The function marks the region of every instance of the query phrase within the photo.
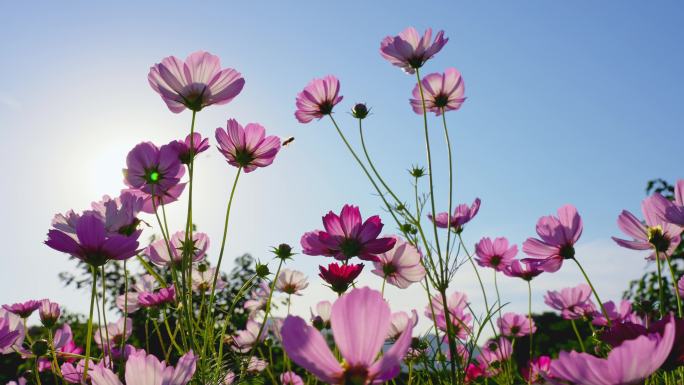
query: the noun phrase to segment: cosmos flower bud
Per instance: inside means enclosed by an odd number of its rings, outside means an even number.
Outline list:
[[[409,171],[410,174],[415,178],[420,178],[426,175],[425,169],[422,167],[417,166],[413,166]]]
[[[41,301],[41,304],[39,308],[39,313],[41,321],[44,326],[48,328],[52,328],[55,324],[59,317],[61,313],[60,309],[59,304],[50,301],[46,299]]]
[[[292,248],[289,244],[283,243],[277,247],[273,248],[272,252],[279,258],[283,260],[284,261],[290,259],[295,254],[293,253],[292,252]]]
[[[36,357],[40,357],[45,355],[48,351],[48,343],[46,340],[42,339],[40,340],[36,340],[31,346],[31,351]]]
[[[358,103],[353,107],[351,112],[353,117],[359,119],[363,119],[367,117],[370,111],[367,106],[363,103]]]
[[[258,263],[257,262],[256,269],[256,273],[260,278],[264,278],[268,276],[270,273],[268,266],[264,264]]]

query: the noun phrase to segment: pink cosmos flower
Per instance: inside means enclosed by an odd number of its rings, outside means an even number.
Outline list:
[[[186,231],[178,231],[169,238],[168,246],[164,238],[159,239],[151,244],[145,249],[144,253],[154,265],[161,266],[170,267],[174,264],[177,268],[182,261],[183,254],[191,256],[192,262],[198,262],[204,259],[210,244],[209,238],[207,234],[199,232],[193,232],[191,240],[186,243]],[[169,255],[169,248],[171,253]]]
[[[484,237],[475,245],[475,250],[478,257],[475,259],[480,266],[492,268],[500,272],[505,270],[506,268],[516,256],[518,250],[516,245],[509,246],[508,240],[504,237],[495,238],[493,242],[489,237]]]
[[[124,294],[117,297],[115,302],[118,308],[128,313],[132,313],[136,311],[141,307],[139,303],[138,298],[141,293],[153,293],[157,287],[157,281],[151,274],[146,274],[141,276],[139,280],[133,285],[133,291]]]
[[[143,350],[138,350],[131,353],[128,358],[125,365],[125,381],[126,385],[185,385],[190,382],[196,368],[196,356],[190,351],[181,356],[175,367],[167,365],[166,361],[161,361],[153,355],[149,355]],[[117,375],[108,368],[102,365],[97,365],[89,372],[93,385],[124,385],[119,379]]]
[[[230,371],[228,371],[224,377],[223,381],[223,385],[231,385],[234,383],[236,376],[236,375],[234,372]]]
[[[485,374],[483,369],[475,363],[470,363],[466,369],[465,382],[467,384],[471,383]]]
[[[114,199],[105,195],[101,201],[91,203],[92,211],[98,214],[103,221],[108,234],[119,234],[131,236],[142,231],[137,228],[141,220],[136,217],[142,211],[144,204],[144,198],[124,191],[120,196]],[[53,226],[66,232],[75,233],[75,225],[78,219],[76,215],[72,211],[67,214],[71,217],[68,220],[61,214],[56,215],[53,220]]]
[[[569,352],[560,352],[558,359],[551,362],[551,374],[561,380],[588,385],[634,384],[639,383],[656,371],[666,360],[672,348],[675,336],[674,329],[674,322],[672,321],[666,325],[662,334],[656,333],[641,336],[625,342],[610,351],[605,359],[596,357],[586,353]]]
[[[656,206],[664,204],[657,202],[661,199],[669,202],[659,194],[655,194],[643,200],[641,207],[645,220],[645,224],[640,221],[630,211],[623,210],[618,219],[618,225],[623,232],[633,238],[633,240],[624,240],[616,237],[612,237],[617,244],[626,248],[637,250],[653,250],[648,259],[655,260],[656,251],[660,254],[661,260],[673,254],[680,242],[681,238],[682,227],[667,222],[658,215],[659,210]]]
[[[85,360],[81,358],[75,365],[71,362],[66,362],[61,365],[60,370],[65,381],[72,384],[82,384],[82,382],[85,364]],[[94,370],[90,370],[93,366],[89,366],[89,371],[87,376],[88,380],[93,371]],[[95,365],[96,368],[101,365]]]
[[[331,384],[344,384],[355,383],[364,384],[385,382],[397,376],[401,369],[400,365],[410,345],[413,327],[409,325],[404,332],[389,349],[385,351],[382,357],[378,357],[390,327],[390,307],[379,292],[366,287],[353,290],[342,296],[333,304],[331,322],[333,336],[337,347],[344,361],[344,365],[340,364],[328,346],[324,337],[318,330],[308,325],[301,317],[289,316],[285,319],[282,331],[284,349],[292,360],[324,382]]]
[[[391,250],[378,255],[378,261],[374,262],[375,269],[371,272],[385,279],[389,283],[399,288],[404,289],[416,282],[420,282],[425,276],[426,272],[421,263],[422,256],[417,248],[400,238],[395,236],[395,243]]]
[[[60,317],[61,313],[60,307],[58,303],[51,302],[47,299],[45,299],[40,302],[39,313],[40,318],[43,325],[48,328],[52,328]]]
[[[177,152],[180,162],[187,165],[192,162],[195,156],[205,151],[210,147],[208,138],[203,138],[200,133],[194,132],[191,136],[190,134],[183,140],[177,140],[169,143],[174,149]]]
[[[612,301],[604,302],[603,305],[612,324],[620,323],[632,317],[632,311],[631,302],[628,300],[622,300],[619,307]],[[608,323],[602,311],[594,310],[592,317],[592,324],[599,326],[607,326]]]
[[[281,146],[281,141],[279,137],[275,136],[266,136],[264,127],[256,123],[248,123],[244,128],[234,119],[228,119],[226,130],[220,127],[216,129],[216,139],[218,143],[218,148],[230,165],[243,168],[246,174],[260,168],[266,167],[272,164]]]
[[[113,347],[119,347],[122,342],[128,340],[132,334],[133,330],[133,322],[131,318],[121,318],[115,323],[109,323],[104,328],[100,327],[96,330],[93,336],[95,343],[99,346],[101,350],[107,349]]]
[[[502,335],[508,337],[521,337],[536,332],[536,326],[533,320],[532,320],[526,315],[509,312],[504,314],[496,321]]]
[[[595,308],[590,298],[592,291],[588,284],[581,284],[575,287],[565,288],[559,292],[555,291],[548,291],[545,297],[545,303],[552,308],[562,312],[561,314],[564,319],[573,320],[582,318],[594,314]]]
[[[22,318],[27,318],[36,310],[40,307],[42,300],[29,300],[22,303],[15,303],[10,305],[6,304],[7,305],[2,305],[2,308]]]
[[[549,356],[541,356],[534,359],[529,363],[529,367],[523,367],[520,369],[522,375],[525,380],[531,383],[536,384],[543,384],[547,383],[545,379],[548,378],[553,378],[550,372],[551,368],[551,364],[552,360]]]
[[[506,337],[501,337],[497,339],[491,339],[484,344],[481,350],[481,354],[477,357],[478,365],[483,371],[485,377],[493,377],[500,373],[504,367],[503,363],[512,357],[513,349],[511,342]]]
[[[380,50],[381,55],[392,64],[401,68],[407,73],[414,74],[415,70],[423,66],[425,62],[431,58],[442,49],[448,41],[444,36],[444,31],[439,31],[436,36],[433,43],[432,38],[432,29],[429,27],[421,38],[414,27],[408,27],[397,36],[392,37],[388,36],[383,39],[381,43]]]
[[[535,277],[541,274],[543,271],[540,267],[541,263],[536,260],[527,261],[514,259],[510,263],[503,271],[506,276],[513,277],[517,277],[529,282]]]
[[[679,226],[684,226],[684,179],[680,179],[675,183],[674,197],[674,201],[670,201],[662,196],[658,193],[655,193],[654,196],[658,196],[656,202],[655,208],[660,219]]]
[[[158,307],[167,304],[175,302],[176,298],[176,293],[175,288],[172,284],[169,287],[161,288],[155,292],[151,293],[149,292],[145,292],[139,293],[138,298],[138,303],[143,307]]]
[[[126,160],[127,167],[124,171],[125,177],[125,182],[130,188],[137,189],[145,193],[159,197],[171,189],[179,184],[180,180],[184,174],[185,170],[180,161],[178,153],[174,146],[168,144],[158,147],[150,142],[142,142],[135,146],[128,154]]]
[[[539,266],[543,271],[550,272],[554,272],[560,269],[564,259],[572,259],[575,255],[574,245],[581,236],[583,226],[582,221],[575,207],[571,205],[565,205],[558,209],[558,217],[552,216],[541,217],[537,222],[536,231],[541,239],[529,238],[523,243],[523,252],[533,257],[527,259],[538,260],[542,262]]]
[[[211,292],[216,272],[216,267],[206,267],[206,266],[202,269],[193,269],[191,276],[191,282],[193,290],[198,293],[207,292]],[[227,282],[223,280],[220,273],[216,281],[216,285],[215,290],[218,291],[223,290],[227,286]]]
[[[404,312],[396,312],[392,314],[390,326],[388,334],[388,339],[395,339],[401,336],[406,329],[409,325],[416,326],[418,322],[418,316],[414,309],[411,316]]]
[[[339,294],[346,292],[349,287],[360,274],[364,266],[363,264],[352,264],[340,265],[336,263],[330,263],[327,268],[319,265],[319,275],[325,282],[329,284],[332,290]]]
[[[187,108],[193,111],[198,111],[207,106],[214,104],[221,105],[229,102],[240,93],[245,83],[240,73],[231,68],[221,69],[219,57],[206,52],[198,51],[189,55],[184,62],[175,56],[165,57],[161,62],[151,67],[148,76],[149,84],[162,98],[172,112],[179,113]]]
[[[344,261],[356,256],[363,260],[374,261],[380,260],[377,255],[389,251],[397,241],[392,237],[378,238],[383,226],[381,219],[376,215],[370,217],[363,221],[358,207],[346,204],[342,209],[339,216],[331,211],[322,218],[325,231],[317,230],[304,234],[300,241],[304,253],[308,255],[318,255],[329,256]]]
[[[22,336],[20,332],[15,328],[13,328],[11,324],[11,320],[9,316],[0,317],[0,351],[4,352],[12,348],[20,337]]]
[[[5,344],[8,344],[7,340],[14,340],[9,346],[0,346],[0,354],[7,354],[22,350],[25,337],[25,331],[23,321],[21,317],[4,309],[0,309],[0,329],[2,329],[5,336]],[[15,339],[15,334],[17,335]]]
[[[259,373],[266,369],[267,365],[268,367],[268,362],[264,360],[259,359],[258,357],[252,356],[249,360],[247,365],[247,369],[246,369],[248,373],[255,374]]]
[[[247,322],[244,330],[239,330],[233,338],[233,350],[243,353],[249,352],[255,344],[264,340],[267,334],[263,332],[259,335],[262,325],[251,319],[250,318]]]
[[[311,309],[311,324],[319,330],[329,328],[330,324],[330,320],[332,308],[332,303],[329,301],[319,301],[316,306],[316,314]]]
[[[71,328],[68,324],[65,323],[54,332],[53,343],[58,356],[59,356],[68,362],[73,362],[77,359],[73,355],[77,355],[83,353],[83,349],[75,344]]]
[[[467,294],[460,292],[453,292],[447,299],[447,307],[451,323],[450,332],[461,339],[466,339],[472,330],[472,315],[467,312],[468,308],[468,303]],[[431,303],[426,306],[424,314],[429,318],[434,321],[441,330],[447,331],[447,326],[445,308],[440,294],[436,294],[431,298]]]
[[[450,218],[447,212],[438,213],[434,220],[432,215],[428,213],[428,218],[436,223],[437,227],[444,228],[449,228],[458,233],[459,233],[463,230],[463,226],[475,217],[479,210],[481,202],[479,198],[476,198],[470,207],[465,204],[461,204],[456,207]]]
[[[136,231],[129,235],[115,234],[108,233],[105,221],[97,212],[85,212],[83,215],[73,218],[75,227],[73,233],[60,230],[58,226],[48,232],[48,238],[45,242],[46,245],[58,251],[64,252],[93,266],[101,266],[109,260],[125,260],[137,254],[139,245],[137,240],[141,231]]]
[[[280,376],[280,380],[282,384],[283,385],[304,385],[304,382],[302,378],[295,373],[291,371],[283,372]]]
[[[301,295],[301,290],[305,289],[309,284],[306,275],[300,271],[288,269],[283,269],[278,276],[275,284],[275,288],[279,291],[291,295]]]
[[[308,83],[306,87],[296,96],[296,108],[295,117],[301,123],[308,123],[315,119],[320,119],[326,115],[332,114],[333,107],[341,101],[343,97],[339,95],[340,84],[338,79],[331,75],[329,75],[319,79],[317,78]]]
[[[464,96],[465,88],[460,72],[454,68],[449,68],[443,73],[433,73],[426,76],[421,80],[426,111],[435,113],[436,116],[440,116],[443,111],[458,110],[466,99]],[[421,97],[420,87],[417,83],[413,90],[413,97],[410,102],[414,112],[419,115],[423,115],[423,100]]]

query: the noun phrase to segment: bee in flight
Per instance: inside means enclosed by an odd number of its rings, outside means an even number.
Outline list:
[[[285,147],[291,144],[291,143],[296,139],[292,136],[287,138],[282,142],[282,146]]]

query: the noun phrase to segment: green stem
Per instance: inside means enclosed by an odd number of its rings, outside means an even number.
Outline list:
[[[528,289],[528,313],[530,329],[529,340],[529,351],[528,370],[530,370],[528,378],[528,385],[530,385],[532,377],[531,374],[531,365],[533,357],[533,336],[534,332],[533,329],[532,306],[532,300],[531,281],[527,281]]]
[[[593,293],[595,298],[599,304],[600,307],[609,327],[612,326],[612,322],[605,307],[603,303],[599,297],[597,292],[594,287],[585,271],[579,262],[576,258],[572,258],[578,266],[586,281],[590,287]]]
[[[193,239],[193,232],[192,209],[194,177],[194,131],[195,127],[196,111],[193,110],[190,131],[190,147],[191,157],[188,166],[189,179],[188,188],[188,205],[185,230],[185,242],[186,244]],[[193,346],[195,346],[194,336],[194,332],[192,328],[191,316],[192,308],[192,291],[191,286],[187,283],[190,277],[192,265],[191,255],[184,250],[182,257],[182,280],[183,286],[180,290],[185,294],[180,298],[185,297],[185,301],[183,305],[186,310],[188,321],[188,331]],[[190,253],[194,252],[191,249]]]
[[[382,297],[384,297],[384,293],[386,282],[386,277],[384,277],[382,283],[381,289],[381,293]]]
[[[656,256],[657,270],[658,279],[659,287],[659,301],[660,317],[663,318],[665,313],[665,312],[664,289],[661,268],[661,264],[660,259]]]
[[[586,352],[586,351],[583,340],[581,336],[577,327],[574,319],[571,319],[571,324],[579,343],[581,348],[582,352]]]
[[[679,319],[683,317],[681,300],[680,295],[677,284],[677,278],[675,274],[675,271],[671,262],[670,258],[669,258],[666,253],[665,257],[672,277],[673,283],[673,287],[675,294],[677,303],[678,315]],[[656,249],[656,259],[659,259],[659,254]]]
[[[479,283],[483,297],[486,309],[489,311],[488,299],[486,293],[483,282],[479,273],[479,271],[473,260],[472,255],[468,251],[462,238],[461,233],[458,234],[459,240],[468,259],[476,274],[477,279]],[[492,330],[495,336],[497,334],[496,329],[490,316],[489,322],[491,326]]]
[[[89,364],[91,350],[92,330],[92,324],[94,307],[95,301],[96,289],[96,285],[97,279],[94,266],[91,266],[92,279],[92,286],[90,306],[89,315],[87,326],[86,342],[86,346],[84,367],[83,378],[84,383],[87,379]]]
[[[127,324],[128,312],[127,308],[128,304],[128,280],[127,261],[125,258],[123,262],[124,276],[124,310],[123,308],[124,317],[123,334],[124,338],[122,338],[120,345],[120,351],[123,352],[125,345],[125,338],[127,330]],[[120,365],[124,363],[124,357],[123,353],[121,356],[121,360]]]
[[[445,110],[442,106],[441,112],[445,137],[448,153],[449,175],[449,188],[448,211],[448,222],[446,223],[451,223],[452,208],[453,186],[453,174],[452,151],[447,126],[445,115]],[[447,231],[446,256],[446,265],[449,266],[449,247],[451,239],[451,231]]]
[[[111,343],[108,331],[108,325],[106,315],[106,285],[105,268],[103,264],[101,267],[102,281],[101,279],[102,285],[102,308],[103,322],[105,326],[106,348],[108,351],[107,353],[110,357],[109,364],[111,369],[113,366],[111,351]]]

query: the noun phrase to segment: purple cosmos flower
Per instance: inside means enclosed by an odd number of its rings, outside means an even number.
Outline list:
[[[675,335],[673,321],[666,325],[662,334],[656,333],[641,336],[635,339],[627,341],[610,351],[605,359],[593,356],[587,353],[567,352],[560,352],[558,359],[553,361],[551,365],[551,374],[561,380],[588,385],[636,384],[642,381],[660,368],[667,358],[672,348]]]
[[[282,384],[283,385],[304,385],[304,382],[302,378],[295,373],[291,371],[283,372],[280,376],[280,380]]]
[[[179,113],[187,108],[193,111],[198,111],[207,106],[214,104],[221,105],[229,102],[240,93],[245,83],[240,73],[231,68],[221,69],[219,57],[206,52],[198,51],[189,55],[184,62],[175,56],[165,57],[161,62],[151,67],[148,76],[149,84],[162,98],[172,112]]]
[[[61,365],[60,370],[65,381],[72,384],[82,384],[82,382],[85,364],[85,360],[81,359],[75,365],[71,362],[66,362]],[[93,370],[89,370],[87,378],[90,378],[90,374],[92,374]],[[102,365],[95,365],[96,368]],[[92,366],[89,367],[92,368]]]
[[[309,284],[307,278],[305,274],[299,271],[288,269],[283,269],[278,276],[275,284],[275,288],[279,291],[289,295],[301,295],[300,291],[306,288]]]
[[[352,264],[340,265],[336,263],[330,263],[327,268],[319,265],[319,275],[325,282],[329,284],[332,290],[339,294],[343,294],[360,274],[364,266],[363,264]]]
[[[317,78],[308,83],[304,90],[299,93],[296,98],[296,108],[295,117],[301,123],[310,123],[314,118],[321,119],[323,116],[332,114],[333,107],[341,101],[343,97],[339,95],[340,84],[338,79],[331,75],[329,75],[319,79]]]
[[[530,383],[535,384],[543,384],[547,383],[545,379],[548,378],[553,378],[550,371],[551,369],[551,365],[552,359],[548,356],[541,356],[530,361],[529,367],[523,367],[520,369],[522,375],[524,379]]]
[[[432,215],[428,213],[428,218],[436,223],[437,227],[444,228],[450,228],[459,234],[463,230],[463,226],[475,217],[479,210],[481,202],[479,198],[476,198],[470,207],[465,204],[461,204],[456,207],[450,218],[447,212],[438,213],[434,220]]]
[[[131,235],[113,234],[108,232],[104,219],[96,212],[86,212],[77,218],[71,218],[75,223],[74,232],[66,232],[59,230],[59,226],[55,224],[55,229],[49,230],[46,245],[58,251],[64,252],[93,266],[101,266],[109,260],[122,260],[127,259],[137,254],[139,245],[137,240],[141,231],[134,231]]]
[[[492,377],[497,375],[502,371],[504,367],[503,363],[512,357],[513,349],[511,342],[506,337],[501,337],[497,339],[491,339],[484,344],[481,350],[481,354],[477,357],[478,365],[483,371],[486,377]]]
[[[381,55],[392,64],[401,68],[406,72],[410,74],[415,73],[415,70],[423,66],[425,62],[431,58],[442,49],[449,39],[444,37],[444,31],[439,31],[436,36],[433,43],[432,38],[432,29],[428,28],[422,38],[418,33],[414,27],[408,27],[397,36],[392,37],[388,36],[383,39],[381,43],[380,50]]]
[[[619,308],[613,301],[609,301],[602,303],[612,324],[620,323],[631,318],[633,314],[631,302],[627,300],[621,300]],[[592,318],[592,324],[599,326],[607,326],[608,322],[602,311],[596,310],[594,308]]]
[[[2,305],[2,308],[22,318],[28,318],[33,312],[39,308],[41,304],[41,300],[29,300],[22,303],[16,303],[9,305]]]
[[[138,298],[138,303],[143,307],[156,307],[175,302],[176,298],[176,293],[175,288],[172,284],[171,286],[165,288],[161,288],[157,291],[153,293],[147,292],[139,293]]]
[[[190,134],[183,140],[177,140],[168,144],[177,152],[180,162],[184,164],[190,164],[195,156],[205,151],[210,147],[208,138],[202,138],[200,133],[195,132],[191,136]]]
[[[266,167],[272,164],[281,146],[280,138],[276,136],[265,136],[265,128],[257,123],[248,123],[244,128],[234,119],[227,120],[227,129],[217,128],[215,136],[218,143],[218,148],[230,165],[243,168],[245,173],[249,173],[259,168]]]
[[[517,277],[529,282],[535,277],[541,274],[543,271],[540,267],[541,263],[536,260],[529,261],[523,260],[514,259],[507,265],[503,271],[506,276],[513,277]]]
[[[73,362],[77,359],[72,355],[78,355],[83,353],[83,348],[77,346],[73,339],[73,335],[70,325],[65,323],[54,332],[53,343],[58,356],[68,362]]]
[[[132,313],[138,310],[140,306],[138,298],[141,293],[154,293],[157,286],[157,281],[151,274],[146,274],[141,276],[139,280],[133,285],[133,291],[121,295],[116,298],[116,304],[119,309],[128,313]]]
[[[559,270],[563,263],[563,259],[572,259],[575,255],[574,245],[581,236],[583,226],[582,221],[575,207],[571,205],[566,205],[558,209],[558,217],[552,216],[541,217],[537,222],[536,231],[541,239],[529,238],[523,243],[523,252],[533,257],[527,259],[537,260],[543,262],[539,266],[543,271],[552,272]]]
[[[344,361],[344,365],[340,364],[328,346],[324,337],[317,329],[308,325],[301,317],[291,316],[286,317],[282,330],[283,347],[292,360],[324,382],[331,384],[347,384],[351,383],[368,384],[372,382],[385,382],[397,376],[401,369],[400,365],[410,345],[413,328],[410,324],[404,332],[382,356],[378,357],[390,327],[390,307],[379,292],[366,287],[353,290],[337,299],[333,305],[331,319],[332,332],[337,347]]]
[[[443,73],[433,73],[426,76],[421,80],[426,111],[435,113],[436,116],[440,116],[444,111],[458,110],[466,99],[464,96],[465,88],[460,72],[454,68],[449,68]],[[413,97],[410,102],[414,112],[419,115],[423,114],[423,102],[420,87],[417,83],[413,90]]]
[[[260,336],[261,324],[249,318],[244,330],[239,330],[233,338],[233,350],[243,353],[247,353],[253,348],[255,344],[264,340],[267,334],[262,332]]]
[[[480,266],[492,268],[500,272],[505,270],[517,254],[517,246],[513,245],[509,247],[509,241],[504,237],[499,237],[494,239],[494,241],[487,237],[483,237],[475,246],[475,250],[478,257],[475,259]]]
[[[0,334],[5,336],[4,343],[0,343],[0,354],[7,354],[23,350],[23,344],[25,337],[25,330],[23,320],[21,317],[11,312],[4,309],[0,309]],[[11,343],[7,342],[12,339]]]
[[[468,308],[468,299],[466,294],[461,292],[453,292],[447,299],[447,304],[446,309],[448,309],[451,324],[449,331],[457,337],[461,339],[466,339],[472,330],[472,315],[467,312]],[[446,320],[445,307],[440,294],[436,294],[431,299],[431,303],[426,306],[424,314],[429,318],[434,321],[441,330],[447,332],[447,324]]]
[[[374,263],[375,269],[371,272],[385,279],[389,283],[399,288],[404,289],[416,282],[420,282],[425,276],[426,272],[421,263],[422,256],[417,248],[398,237],[394,237],[396,242],[392,249],[377,256],[379,260]]]
[[[671,201],[661,196],[658,192],[653,195],[658,197],[655,202],[654,208],[655,208],[660,219],[679,226],[684,226],[684,179],[680,179],[675,183],[674,197],[674,201]]]
[[[142,210],[144,203],[144,199],[134,194],[126,192],[122,192],[119,197],[113,199],[108,196],[104,196],[102,200],[91,204],[93,211],[97,213],[104,221],[106,230],[110,234],[121,234],[130,236],[142,232],[138,228],[140,221],[137,217]],[[78,217],[71,212],[68,220],[65,216],[58,214],[53,220],[53,227],[58,228],[58,224],[66,228],[70,227],[71,233],[75,233],[75,228],[70,226]]]
[[[594,314],[595,308],[590,298],[592,292],[590,287],[586,284],[581,284],[576,287],[564,288],[560,292],[554,291],[548,291],[545,297],[545,303],[552,308],[561,312],[562,318],[570,320],[578,319]]]
[[[196,356],[190,351],[181,356],[175,367],[169,366],[165,361],[160,361],[153,355],[148,355],[144,350],[138,350],[131,353],[126,361],[125,370],[125,377],[126,385],[185,385],[190,382],[196,368]],[[93,385],[123,385],[116,374],[108,368],[104,366],[96,365],[89,373],[91,377]]]
[[[193,291],[200,293],[205,292],[210,292],[212,289],[215,273],[216,275],[216,267],[207,267],[205,266],[200,269],[193,269],[191,275],[192,285]],[[227,282],[223,280],[220,273],[216,281],[216,285],[215,290],[218,291],[223,290],[227,286]]]
[[[12,326],[11,318],[7,315],[0,317],[0,351],[3,352],[7,351],[13,347],[17,341],[22,335],[19,330],[13,327]]]
[[[536,332],[536,326],[533,320],[532,320],[526,315],[509,312],[504,314],[496,321],[502,335],[508,337],[521,337]]]
[[[684,297],[684,276],[680,278],[678,282],[678,289],[680,296]]]
[[[39,313],[41,321],[44,326],[48,328],[52,328],[60,317],[61,312],[59,304],[52,302],[47,299],[45,299],[40,302]]]
[[[659,194],[655,194],[643,200],[641,206],[645,221],[645,225],[632,214],[624,209],[618,218],[618,225],[623,232],[633,238],[633,240],[625,240],[614,237],[612,237],[617,244],[626,248],[637,250],[653,250],[648,259],[655,260],[656,252],[660,253],[660,258],[664,259],[668,256],[673,254],[680,242],[681,238],[682,227],[667,222],[660,217],[658,206],[663,207],[663,203],[658,201],[661,199],[669,203],[670,202]]]
[[[142,142],[134,147],[128,154],[126,159],[127,167],[124,171],[126,184],[130,187],[158,197],[178,185],[185,171],[179,159],[179,155],[174,146],[168,144],[158,147],[150,142]]]
[[[193,232],[191,240],[186,241],[186,231],[179,231],[171,235],[168,246],[164,239],[160,239],[152,243],[145,249],[144,253],[152,263],[158,266],[162,266],[171,267],[172,265],[179,266],[182,261],[182,255],[190,255],[192,262],[198,262],[203,260],[209,247],[210,241],[207,234],[199,232]]]
[[[392,237],[378,238],[383,226],[380,217],[375,215],[363,221],[358,207],[346,204],[342,209],[339,216],[331,211],[322,219],[325,231],[317,230],[304,234],[301,239],[301,243],[304,253],[308,255],[320,255],[334,257],[339,260],[345,261],[352,257],[358,256],[361,260],[378,261],[377,255],[389,251],[397,241]]]

